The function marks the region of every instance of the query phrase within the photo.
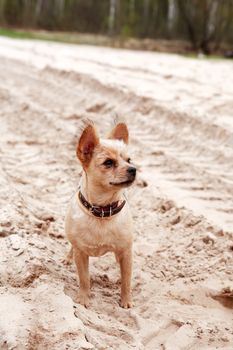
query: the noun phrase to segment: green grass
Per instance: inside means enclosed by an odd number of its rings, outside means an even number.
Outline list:
[[[34,40],[34,36],[33,34],[29,32],[19,31],[12,30],[10,29],[0,28],[0,36],[10,37],[11,38],[22,39],[26,39],[33,38]]]
[[[65,43],[72,44],[77,44],[101,46],[123,48],[134,50],[143,50],[163,52],[172,53],[177,53],[187,58],[196,59],[200,59],[197,53],[190,51],[185,50],[184,48],[188,43],[176,41],[170,42],[162,40],[149,40],[149,43],[145,44],[145,40],[140,39],[128,38],[116,37],[112,38],[107,36],[102,35],[88,34],[73,32],[54,32],[43,30],[24,30],[9,28],[0,28],[0,36],[3,36],[16,39],[26,39],[41,40]],[[213,60],[220,60],[225,58],[220,55],[213,54],[208,56],[203,56],[202,59]],[[172,47],[171,43],[176,44]],[[164,42],[167,44],[164,47]]]
[[[60,42],[64,43],[77,44],[83,44],[98,45],[111,46],[111,42],[112,42],[111,38],[104,36],[100,35],[84,34],[65,32],[51,32],[39,30],[38,31],[28,30],[24,30],[0,28],[0,36],[3,36],[16,39],[29,39],[42,40]]]
[[[220,60],[225,59],[225,57],[220,55],[213,54],[200,56],[196,53],[195,52],[191,53],[188,53],[181,56],[183,56],[187,58],[194,59],[209,60],[213,60],[217,61]]]

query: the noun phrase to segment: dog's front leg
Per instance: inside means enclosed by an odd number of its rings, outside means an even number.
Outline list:
[[[82,252],[78,249],[75,249],[74,256],[75,262],[77,267],[79,278],[79,282],[80,288],[79,293],[77,298],[77,302],[85,306],[86,308],[89,304],[89,294],[90,288],[89,267],[89,256]]]
[[[131,286],[132,266],[132,249],[131,247],[118,255],[118,260],[120,264],[121,276],[121,304],[120,302],[121,307],[126,308],[131,308],[133,305],[131,298]]]

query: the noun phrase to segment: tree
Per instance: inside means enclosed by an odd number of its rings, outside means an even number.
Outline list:
[[[112,35],[114,34],[116,18],[116,12],[117,4],[117,0],[110,0],[109,13],[109,19],[108,30],[110,35]]]
[[[37,28],[50,30],[73,31],[93,33],[101,33],[113,36],[120,35],[120,36],[129,37],[171,39],[184,39],[190,41],[194,50],[200,50],[207,54],[214,50],[218,49],[223,41],[226,41],[233,44],[233,0],[121,0],[18,0],[0,0],[0,25],[29,28]]]
[[[191,0],[187,1],[183,0],[177,0],[177,4],[180,12],[180,22],[183,19],[188,35],[194,50],[200,50],[206,54],[210,53],[213,47],[219,46],[224,36],[227,32],[227,30],[232,24],[232,20],[233,12],[232,8],[233,2],[232,0]]]

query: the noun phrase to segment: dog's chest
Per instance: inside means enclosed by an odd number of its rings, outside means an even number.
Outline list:
[[[105,253],[119,250],[123,248],[129,238],[130,232],[126,233],[124,229],[110,226],[112,225],[103,225],[102,227],[99,225],[94,225],[91,227],[86,227],[86,230],[82,234],[80,233],[78,245],[82,247],[82,250],[85,250],[86,254],[93,256],[100,256],[105,254]]]
[[[96,257],[101,256],[107,253],[108,252],[112,252],[116,251],[116,247],[113,245],[85,245],[85,243],[82,247],[82,250],[89,256],[91,256]]]
[[[72,244],[90,256],[101,256],[108,252],[116,252],[121,250],[132,244],[132,223],[130,214],[128,209],[128,205],[125,205],[124,209],[117,215],[109,219],[96,218],[83,212],[75,202],[68,213],[66,224],[66,230],[67,236]]]

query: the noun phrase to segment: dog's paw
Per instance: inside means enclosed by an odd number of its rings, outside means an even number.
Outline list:
[[[120,303],[120,305],[121,307],[126,309],[128,308],[132,308],[134,306],[133,302],[129,299],[122,299]]]
[[[62,259],[63,264],[67,265],[71,265],[71,264],[73,261],[73,249],[72,246],[69,252],[63,260]]]
[[[75,298],[75,302],[80,304],[86,307],[86,308],[88,307],[90,303],[88,295],[83,293],[79,293],[76,299]]]
[[[63,259],[62,262],[64,265],[71,265],[73,260],[72,258],[67,258],[67,257]]]

